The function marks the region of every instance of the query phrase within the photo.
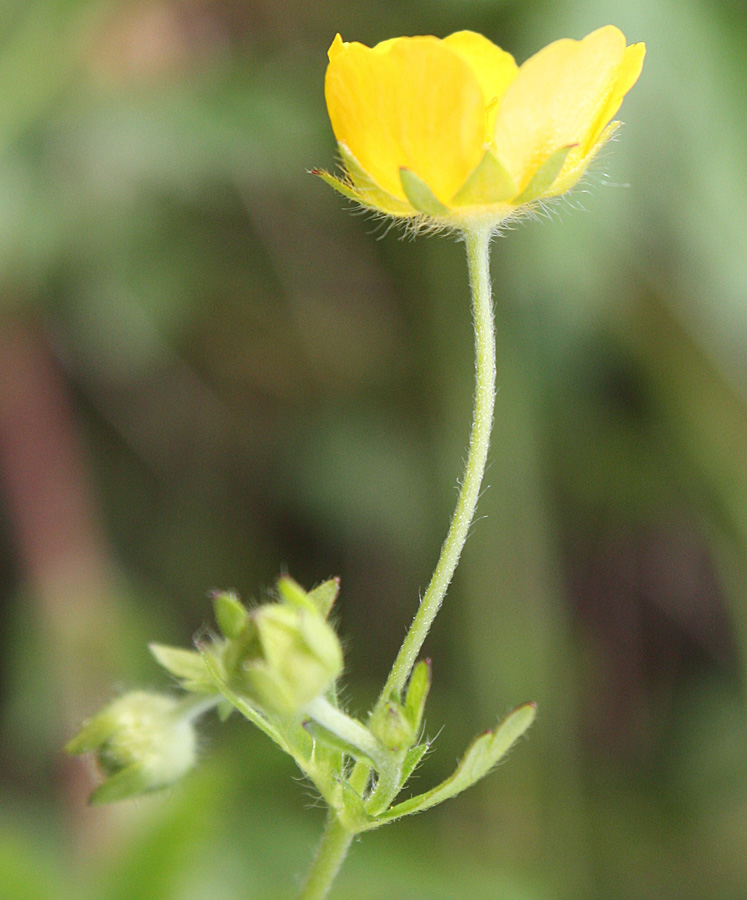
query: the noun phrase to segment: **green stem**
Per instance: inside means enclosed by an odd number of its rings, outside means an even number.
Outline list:
[[[367,728],[335,706],[323,697],[318,697],[309,703],[304,709],[304,714],[330,732],[346,744],[364,754],[379,768],[386,767],[388,759],[383,753],[382,748]]]
[[[496,375],[494,326],[489,267],[490,228],[482,228],[465,232],[475,333],[476,369],[475,407],[467,460],[456,508],[432,578],[398,654],[379,700],[379,706],[392,696],[401,694],[432,624],[441,606],[457,565],[473,519],[487,460],[493,417]]]
[[[329,809],[327,823],[316,857],[300,894],[298,900],[323,900],[328,894],[334,880],[344,860],[353,837],[352,833],[343,827],[333,810]]]
[[[407,681],[433,621],[440,608],[457,565],[472,522],[486,465],[493,417],[496,378],[494,325],[489,270],[490,228],[481,228],[465,232],[475,331],[476,365],[475,409],[465,471],[455,511],[435,571],[377,703],[377,709],[393,695],[400,695]],[[330,810],[326,829],[317,855],[298,900],[324,900],[346,854],[353,836],[340,822],[334,812]],[[360,761],[354,767],[349,780],[350,787],[362,794],[370,776],[370,768]],[[375,801],[376,809],[387,807],[400,788],[400,784],[384,784]]]
[[[179,711],[182,716],[192,722],[215,707],[224,699],[223,695],[219,693],[208,695],[188,693],[182,699],[179,705]]]

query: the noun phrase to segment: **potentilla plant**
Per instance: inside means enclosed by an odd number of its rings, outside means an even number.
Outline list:
[[[447,230],[464,240],[467,253],[476,349],[475,407],[466,466],[455,510],[436,568],[375,706],[365,721],[350,716],[339,701],[339,679],[344,667],[341,644],[329,617],[340,587],[336,578],[307,591],[284,575],[266,602],[249,609],[229,591],[211,595],[218,632],[189,650],[153,644],[150,652],[184,689],[181,697],[143,691],[124,694],[88,720],[66,749],[72,753],[95,752],[104,779],[90,799],[96,803],[123,799],[171,785],[192,767],[196,758],[195,719],[215,707],[222,719],[237,710],[294,759],[328,806],[327,825],[298,900],[325,898],[355,836],[446,801],[487,775],[535,719],[535,705],[526,702],[472,742],[451,776],[433,789],[401,798],[404,787],[431,746],[422,729],[431,679],[430,661],[417,658],[454,573],[474,515],[488,454],[496,381],[495,344],[489,270],[489,242],[507,223],[535,213],[573,188],[619,125],[613,118],[641,72],[645,51],[643,43],[628,46],[620,30],[608,25],[582,39],[554,41],[518,68],[512,56],[478,34],[463,30],[442,40],[428,36],[394,38],[371,48],[336,37],[330,48],[325,88],[327,105],[343,166],[341,177],[317,169],[314,173],[354,203],[417,230]]]

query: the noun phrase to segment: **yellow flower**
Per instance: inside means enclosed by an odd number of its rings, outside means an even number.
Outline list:
[[[416,217],[456,228],[485,224],[494,226],[572,188],[619,124],[611,121],[641,72],[645,51],[643,43],[627,46],[622,32],[609,25],[578,41],[565,39],[550,44],[519,67],[510,55],[476,32],[460,31],[442,40],[429,36],[395,38],[369,48],[359,43],[344,43],[338,34],[330,47],[325,86],[327,108],[346,172],[344,180],[315,169],[328,184],[363,206],[394,217]]]

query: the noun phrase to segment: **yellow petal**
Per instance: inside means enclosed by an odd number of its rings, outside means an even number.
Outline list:
[[[470,66],[477,77],[483,92],[486,110],[486,142],[492,142],[494,123],[499,101],[518,73],[519,69],[512,55],[498,47],[485,37],[477,33],[465,30],[449,35],[443,42],[458,53]]]
[[[617,79],[607,100],[587,138],[585,150],[590,149],[598,140],[599,136],[618,111],[624,97],[637,81],[642,69],[646,50],[645,44],[639,43],[626,48],[623,59],[617,74]]]
[[[509,86],[501,102],[496,116],[495,137],[496,152],[522,190],[548,157],[563,146],[583,145],[594,128],[613,93],[626,51],[625,38],[615,26],[607,26],[592,33],[581,41],[563,39],[550,44],[521,66],[517,77]]]
[[[462,56],[434,37],[397,38],[371,48],[358,43],[343,43],[338,36],[330,47],[325,92],[330,119],[337,140],[348,147],[366,173],[384,190],[406,202],[400,179],[400,168],[406,168],[416,173],[442,202],[447,203],[464,183],[483,155],[485,113],[483,93],[477,76]]]

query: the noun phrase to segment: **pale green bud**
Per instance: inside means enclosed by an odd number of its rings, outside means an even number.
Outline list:
[[[402,750],[409,749],[412,745],[416,736],[413,724],[402,705],[394,701],[389,701],[377,710],[369,723],[369,729],[384,747],[390,750]]]
[[[262,708],[287,716],[297,715],[313,699],[325,693],[339,676],[343,667],[343,656],[339,639],[334,630],[316,609],[282,603],[263,605],[251,612],[248,625],[241,637],[226,648],[225,662],[228,669],[239,682],[243,690]]]
[[[197,754],[197,741],[192,719],[177,700],[165,695],[142,691],[135,691],[118,698],[84,723],[83,729],[64,749],[74,755],[94,750],[99,765],[106,779],[91,795],[90,803],[112,802],[163,788],[180,779],[195,763]]]

